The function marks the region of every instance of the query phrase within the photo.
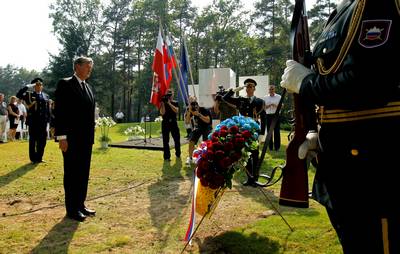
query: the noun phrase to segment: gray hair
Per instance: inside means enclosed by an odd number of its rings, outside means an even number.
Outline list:
[[[75,67],[77,64],[82,65],[86,63],[90,63],[93,64],[93,59],[89,57],[81,56],[77,56],[79,57],[74,58],[73,63],[73,70],[75,70]]]

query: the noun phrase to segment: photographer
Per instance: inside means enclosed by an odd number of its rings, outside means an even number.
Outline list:
[[[212,129],[212,119],[211,114],[209,110],[203,107],[199,107],[198,103],[194,97],[191,97],[192,101],[189,106],[189,110],[186,111],[185,116],[185,123],[190,123],[193,119],[193,129],[190,136],[189,143],[189,156],[186,162],[187,165],[189,165],[193,162],[192,160],[192,156],[194,149],[194,147],[197,143],[201,135],[203,140],[203,141],[208,139],[208,136]]]
[[[180,142],[180,133],[177,122],[177,115],[179,111],[178,103],[173,100],[173,89],[168,89],[166,93],[162,98],[160,106],[160,113],[163,119],[162,122],[163,151],[163,157],[165,161],[170,161],[171,154],[170,152],[169,141],[170,137],[169,134],[171,133],[175,146],[175,154],[178,159],[181,155]]]
[[[235,91],[231,89],[223,96],[223,99],[228,102],[237,106],[241,115],[252,118],[259,123],[259,118],[263,116],[265,105],[264,101],[254,95],[256,88],[255,88],[257,84],[255,80],[249,78],[244,81],[244,85],[246,89],[246,97],[232,97]],[[257,185],[256,183],[258,179],[259,175],[259,170],[257,167],[259,157],[259,153],[258,149],[252,151],[249,161],[246,166],[248,180],[242,183],[244,184],[242,185],[256,187]]]
[[[219,116],[219,120],[222,121],[228,118],[230,118],[238,114],[237,108],[235,105],[228,102],[223,99],[223,96],[228,92],[222,87],[224,86],[218,86],[219,89],[216,94],[215,98],[215,102],[213,108],[215,113],[220,115]]]

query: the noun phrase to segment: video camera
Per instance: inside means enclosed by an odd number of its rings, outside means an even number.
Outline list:
[[[221,85],[218,86],[218,92],[217,90],[215,98],[217,101],[221,101],[223,96],[227,93],[227,92],[223,86]]]
[[[198,111],[199,107],[199,105],[197,101],[194,101],[190,103],[191,110],[194,111]]]
[[[169,91],[163,96],[162,96],[161,100],[164,102],[166,102],[171,98],[172,94],[172,93],[173,92]]]

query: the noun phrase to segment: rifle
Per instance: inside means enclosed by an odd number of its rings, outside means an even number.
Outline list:
[[[309,130],[316,130],[316,126],[314,105],[311,105],[302,100],[299,95],[293,93],[294,113],[294,134],[292,135],[286,150],[286,163],[282,169],[282,180],[279,203],[281,205],[304,208],[308,208],[309,205],[308,200],[309,195],[308,186],[308,179],[306,158],[302,160],[298,158],[298,148],[304,141]],[[296,0],[291,26],[290,41],[292,48],[292,58],[296,61],[307,67],[311,66],[311,58],[306,11],[305,4],[305,0]]]

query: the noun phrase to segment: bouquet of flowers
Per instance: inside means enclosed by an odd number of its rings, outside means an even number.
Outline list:
[[[100,117],[95,121],[96,127],[100,127],[100,130],[101,132],[99,140],[102,142],[110,142],[111,140],[109,137],[109,128],[110,128],[116,124],[112,118],[110,117]]]
[[[241,116],[235,116],[221,122],[210,135],[208,140],[201,143],[198,148],[194,151],[193,156],[197,165],[196,174],[203,186],[215,189],[222,187],[232,188],[232,179],[235,172],[244,167],[245,167],[250,156],[250,151],[258,148],[258,133],[261,127],[253,119]]]
[[[127,128],[124,132],[125,135],[128,135],[128,139],[129,141],[134,139],[137,138],[142,138],[145,133],[145,131],[141,126],[137,125],[136,126],[132,126]]]
[[[189,242],[192,238],[195,231],[195,213],[199,214],[203,216],[210,216],[216,207],[226,188],[232,188],[232,180],[235,172],[245,167],[250,156],[252,150],[258,149],[258,133],[261,127],[253,119],[241,116],[235,116],[221,122],[209,136],[209,140],[203,141],[193,153],[197,166],[195,173],[194,187],[192,202],[192,211],[190,217],[189,225],[185,237],[185,241]],[[197,228],[201,225],[201,220]]]

